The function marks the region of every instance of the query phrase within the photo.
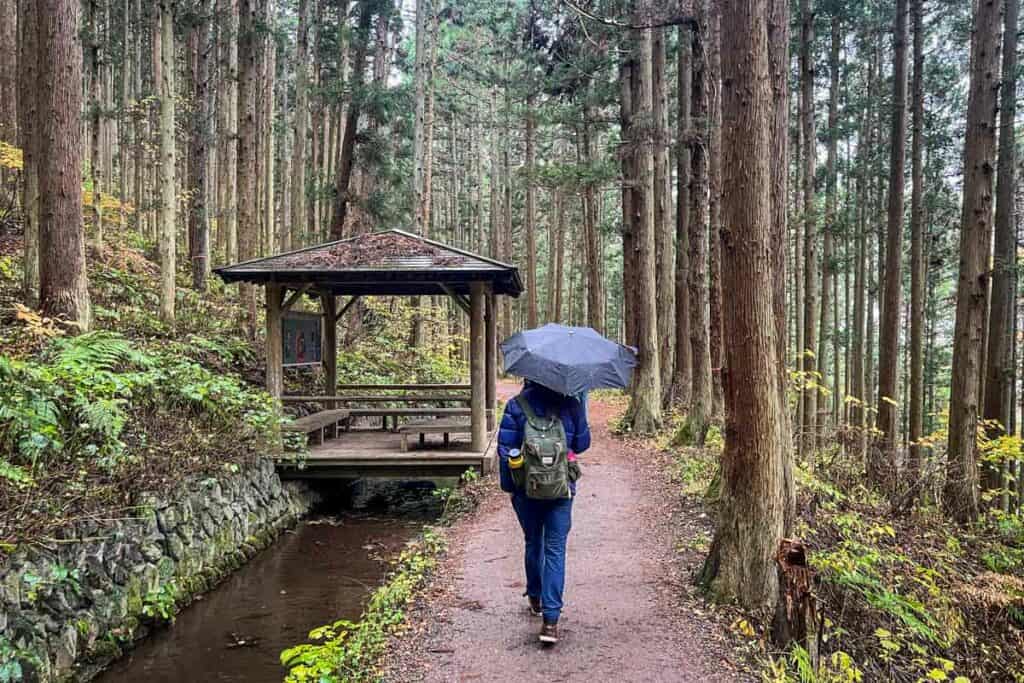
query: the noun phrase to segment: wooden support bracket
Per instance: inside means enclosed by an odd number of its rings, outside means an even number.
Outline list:
[[[339,321],[351,307],[360,297],[359,295],[353,295],[340,311],[336,314],[335,318],[335,322]]]
[[[284,302],[281,309],[282,313],[289,311],[299,298],[308,292],[312,287],[312,283],[307,283],[300,288],[294,291]]]
[[[467,315],[471,315],[471,306],[468,298],[457,293],[447,285],[443,283],[437,283],[446,293]]]

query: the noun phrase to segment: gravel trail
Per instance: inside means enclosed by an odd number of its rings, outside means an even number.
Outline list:
[[[573,527],[569,537],[565,599],[558,646],[545,648],[537,640],[541,619],[528,615],[522,563],[523,539],[506,494],[489,495],[478,510],[452,530],[450,551],[431,587],[411,616],[411,627],[395,644],[384,673],[387,681],[729,681],[742,679],[712,621],[702,618],[699,609],[684,609],[677,598],[680,582],[672,554],[673,535],[671,513],[666,512],[664,484],[659,488],[634,462],[646,454],[608,434],[608,421],[618,409],[596,401],[589,410],[594,444],[581,458],[584,470],[573,512]],[[515,387],[501,386],[506,396]]]

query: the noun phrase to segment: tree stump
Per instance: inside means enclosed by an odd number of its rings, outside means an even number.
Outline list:
[[[796,643],[806,650],[814,670],[818,669],[822,619],[818,612],[814,593],[815,573],[807,564],[806,547],[802,542],[794,539],[781,539],[776,556],[777,569],[779,577],[780,594],[776,609],[772,632],[773,642],[783,647]]]

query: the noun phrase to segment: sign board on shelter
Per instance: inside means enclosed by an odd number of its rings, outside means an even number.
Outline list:
[[[307,366],[320,364],[322,359],[322,319],[321,314],[289,311],[282,318],[283,366]]]

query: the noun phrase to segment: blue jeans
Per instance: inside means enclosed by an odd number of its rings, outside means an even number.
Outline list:
[[[541,600],[545,622],[557,622],[563,605],[562,599],[565,577],[565,562],[567,539],[571,527],[572,499],[544,500],[529,499],[522,491],[516,491],[512,496],[512,504],[524,533],[525,543],[525,569],[527,581],[527,595]]]

